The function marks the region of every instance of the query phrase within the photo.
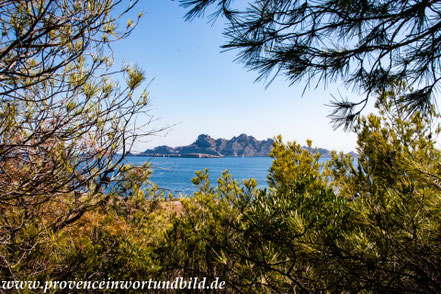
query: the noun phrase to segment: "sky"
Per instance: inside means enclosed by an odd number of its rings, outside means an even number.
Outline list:
[[[195,141],[199,134],[207,134],[213,137],[230,139],[243,133],[262,140],[281,134],[284,141],[295,141],[305,146],[307,138],[313,140],[313,146],[347,152],[355,150],[356,144],[356,135],[339,129],[334,131],[328,117],[331,108],[327,106],[333,95],[352,98],[357,96],[344,88],[342,84],[336,84],[305,89],[306,81],[292,86],[281,77],[277,78],[268,88],[266,82],[254,82],[259,73],[247,71],[242,64],[234,62],[237,52],[231,51],[225,52],[219,47],[227,41],[222,34],[224,23],[220,19],[214,24],[208,23],[206,19],[197,19],[187,23],[184,19],[185,11],[177,1],[163,0],[142,0],[134,10],[132,15],[136,16],[141,10],[145,12],[134,32],[127,38],[112,45],[116,64],[136,64],[144,70],[147,79],[150,102],[150,114],[155,119],[150,128],[172,127],[168,130],[135,145],[134,151],[138,152],[161,145],[168,145],[173,147],[187,145]]]

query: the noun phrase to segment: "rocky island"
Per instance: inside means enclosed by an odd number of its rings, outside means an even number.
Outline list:
[[[164,145],[156,147],[152,149],[148,149],[137,155],[141,156],[162,157],[179,157],[202,158],[235,157],[258,157],[269,156],[274,140],[269,138],[265,140],[258,140],[252,136],[242,134],[229,140],[221,138],[215,139],[206,134],[202,134],[191,144],[186,146],[172,147]],[[330,157],[331,151],[319,147],[316,152],[320,153],[322,157]],[[308,149],[307,147],[303,147],[304,149]],[[351,154],[356,155],[352,151]]]
[[[205,134],[200,134],[196,141],[189,145],[177,147],[173,148],[165,145],[156,147],[153,149],[148,149],[141,154],[145,156],[156,156],[179,157],[223,157],[227,156],[238,157],[268,156],[274,140],[270,139],[260,141],[251,136],[244,134],[242,134],[229,140],[220,138],[219,139],[215,139]]]

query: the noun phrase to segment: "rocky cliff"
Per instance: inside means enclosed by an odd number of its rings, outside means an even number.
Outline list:
[[[223,139],[215,139],[207,135],[203,134],[198,136],[197,140],[188,146],[182,146],[174,148],[167,146],[160,146],[147,150],[142,154],[157,156],[186,156],[186,154],[205,154],[211,157],[236,156],[242,157],[263,156],[268,156],[274,140],[270,139],[260,141],[251,136],[244,134],[242,134],[229,140]]]
[[[197,140],[190,145],[173,148],[165,145],[156,147],[153,149],[149,149],[138,155],[176,157],[195,157],[199,158],[206,157],[220,157],[229,156],[238,157],[269,156],[274,141],[270,139],[260,141],[251,136],[244,134],[242,134],[229,140],[225,139],[215,139],[205,134],[203,134],[198,136]],[[322,158],[326,158],[331,156],[331,151],[323,148],[317,148],[316,152],[320,153]],[[315,150],[304,146],[302,148],[311,152]],[[351,155],[358,156],[355,152],[350,152]]]

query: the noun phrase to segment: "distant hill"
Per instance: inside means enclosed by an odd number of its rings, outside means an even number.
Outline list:
[[[165,145],[146,150],[142,155],[181,157],[215,157],[232,156],[237,157],[268,156],[274,141],[270,139],[260,141],[251,136],[244,134],[242,134],[229,140],[225,139],[215,139],[205,134],[203,134],[198,136],[197,140],[193,143],[187,146],[182,146],[174,148]]]
[[[175,147],[175,148],[164,145],[156,147],[152,149],[149,149],[138,155],[162,157],[222,157],[226,156],[239,157],[256,157],[269,156],[274,140],[272,139],[268,139],[260,141],[251,136],[244,134],[242,134],[229,140],[220,138],[221,139],[215,139],[205,134],[200,134],[196,141],[189,145],[185,146]],[[318,152],[324,157],[330,157],[331,153],[328,149],[318,148],[317,152]],[[304,149],[308,149],[307,147],[303,147]],[[354,156],[356,154],[351,152]]]

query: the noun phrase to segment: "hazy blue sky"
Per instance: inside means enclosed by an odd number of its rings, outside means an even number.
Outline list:
[[[137,6],[136,11],[142,10],[146,12],[134,33],[127,39],[114,44],[116,63],[135,63],[144,69],[148,79],[155,79],[148,88],[151,100],[151,113],[157,120],[153,126],[176,125],[165,136],[151,137],[149,141],[136,146],[136,152],[159,145],[177,146],[191,144],[199,134],[204,133],[216,138],[220,137],[229,139],[242,133],[252,135],[258,139],[265,139],[281,134],[285,141],[296,141],[304,145],[308,138],[313,140],[313,145],[336,150],[350,151],[355,149],[356,141],[355,135],[341,130],[334,131],[327,116],[331,108],[324,106],[331,100],[331,94],[339,97],[339,91],[344,96],[355,95],[344,90],[342,84],[330,85],[326,90],[322,86],[317,89],[311,88],[302,95],[305,84],[290,86],[282,77],[277,79],[265,90],[265,83],[255,81],[257,72],[249,72],[240,64],[234,63],[235,52],[222,52],[220,46],[225,42],[222,33],[223,24],[222,19],[213,25],[207,23],[207,19],[198,19],[192,22],[185,22],[183,18],[185,11],[176,1],[162,0],[144,0]]]

